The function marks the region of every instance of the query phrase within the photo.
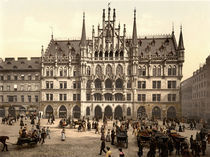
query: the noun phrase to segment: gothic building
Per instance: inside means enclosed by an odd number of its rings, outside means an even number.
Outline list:
[[[81,40],[57,40],[52,37],[50,43],[45,51],[42,47],[41,66],[41,88],[40,95],[41,97],[39,110],[43,111],[45,118],[53,114],[57,117],[65,117],[70,116],[77,118],[85,116],[103,118],[104,116],[118,118],[123,116],[136,118],[138,116],[146,115],[150,117],[153,116],[157,118],[180,116],[181,112],[180,101],[180,83],[182,76],[182,70],[184,59],[184,48],[182,30],[180,28],[180,35],[178,45],[173,30],[171,34],[165,35],[159,35],[138,37],[137,30],[141,31],[136,24],[136,11],[134,11],[133,31],[132,38],[126,37],[126,25],[117,25],[115,9],[108,8],[107,18],[104,8],[102,16],[102,26],[98,25],[97,29],[92,28],[92,39],[88,41],[86,37],[85,20],[85,15],[83,15],[83,20]]]

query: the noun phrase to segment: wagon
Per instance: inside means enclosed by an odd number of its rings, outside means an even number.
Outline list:
[[[22,146],[24,144],[32,145],[36,145],[39,141],[39,140],[38,136],[37,138],[27,137],[25,138],[19,137],[17,142],[17,146],[18,145]]]
[[[128,138],[127,131],[117,131],[116,135],[117,141],[117,145],[119,145],[123,143],[127,149],[128,147]]]

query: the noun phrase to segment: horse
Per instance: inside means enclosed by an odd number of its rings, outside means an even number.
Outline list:
[[[3,145],[3,149],[1,150],[4,151],[5,147],[7,152],[8,150],[8,148],[6,142],[7,138],[9,141],[9,137],[7,136],[0,136],[0,141]]]

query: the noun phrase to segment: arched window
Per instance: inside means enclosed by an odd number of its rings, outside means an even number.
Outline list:
[[[146,76],[146,66],[144,65],[142,69],[142,76]]]
[[[124,56],[124,54],[122,50],[120,53],[120,59],[122,60]]]
[[[103,54],[101,50],[99,54],[99,59],[102,60],[103,58]]]
[[[106,50],[105,55],[105,60],[108,60],[108,52]]]
[[[89,77],[91,73],[90,70],[90,66],[88,66],[87,69],[87,74]]]
[[[105,79],[105,88],[110,89],[112,88],[112,83],[111,79],[107,79],[106,81]]]
[[[121,89],[123,88],[123,80],[121,79],[117,79],[116,82],[116,86],[115,84],[116,88]]]
[[[109,53],[110,60],[113,60],[113,51],[110,51],[110,55]]]
[[[65,66],[64,71],[64,76],[67,76],[67,68]]]
[[[123,99],[123,94],[120,93],[116,93],[115,96],[115,101],[122,101]]]
[[[102,74],[102,69],[100,65],[97,65],[96,67],[95,74],[99,76],[103,75]]]
[[[131,116],[131,108],[129,106],[127,109],[127,116]]]
[[[117,60],[119,55],[118,51],[116,51],[115,54],[115,59]]]
[[[119,64],[118,63],[116,70],[116,75],[122,75],[123,73],[123,67]]]
[[[159,65],[157,71],[157,76],[161,76],[161,65]]]
[[[172,71],[173,76],[176,76],[176,69],[177,69],[175,65],[173,67],[173,73]]]
[[[95,81],[95,88],[100,89],[102,88],[101,81],[101,80],[97,78]]]
[[[46,76],[50,76],[49,72],[49,68],[47,66],[46,71]]]
[[[61,78],[63,75],[63,68],[60,68],[59,71]]]
[[[104,96],[105,100],[110,101],[112,100],[112,94],[108,93],[104,94]]]
[[[53,68],[51,68],[50,71],[50,76],[53,76]]]
[[[95,55],[95,60],[99,59],[98,58],[98,52],[96,50]]]
[[[130,64],[127,68],[127,74],[130,75],[131,75],[131,70],[132,72]]]
[[[111,76],[112,74],[112,69],[111,65],[107,65],[106,68],[106,75]]]
[[[97,100],[102,100],[102,95],[99,93],[95,93],[94,95],[94,99]]]
[[[153,76],[156,76],[156,66],[154,66],[153,69]]]
[[[86,116],[90,116],[90,107],[87,107],[86,110]]]
[[[171,65],[169,65],[168,70],[168,76],[171,76],[172,74],[172,69]]]

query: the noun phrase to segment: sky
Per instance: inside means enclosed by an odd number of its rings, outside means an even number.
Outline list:
[[[185,60],[183,68],[183,80],[193,75],[193,72],[205,63],[205,59],[210,55],[210,17],[210,1],[156,1],[146,0],[148,1],[136,0],[96,0],[92,1],[84,0],[0,0],[0,58],[11,57],[41,57],[41,45],[43,45],[46,49],[51,38],[52,27],[55,40],[56,39],[81,39],[81,33],[83,13],[85,11],[86,25],[86,36],[91,40],[92,26],[93,24],[97,28],[98,24],[102,25],[102,10],[108,8],[108,2],[111,2],[110,7],[116,9],[116,13],[117,23],[121,23],[121,29],[125,23],[126,25],[128,38],[132,35],[133,17],[134,8],[136,8],[137,14],[137,30],[138,36],[148,35],[171,34],[172,30],[172,23],[174,23],[174,28],[177,42],[178,42],[180,29],[180,24],[182,26],[185,49]]]

